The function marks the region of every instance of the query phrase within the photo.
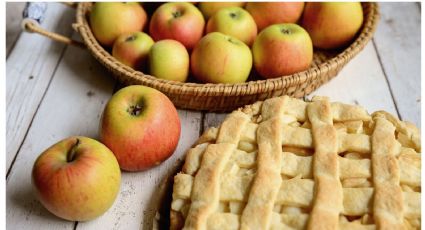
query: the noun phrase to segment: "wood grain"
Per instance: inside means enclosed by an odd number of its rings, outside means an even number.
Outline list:
[[[350,62],[346,66],[338,75],[338,76],[308,96],[310,98],[315,95],[328,96],[331,101],[338,101],[350,104],[358,104],[366,108],[370,113],[379,110],[385,110],[393,114],[398,115],[394,105],[389,88],[382,70],[375,50],[372,43],[370,42],[363,51]]]
[[[420,86],[421,80],[421,10],[417,3],[399,3],[394,2],[392,3],[380,4],[382,16],[373,40],[376,47],[379,58],[390,87],[391,91],[401,119],[410,121],[420,127],[421,121],[420,117],[421,109],[421,90]]]
[[[45,92],[49,86],[50,82],[58,64],[61,60],[66,45],[59,44],[39,35],[27,33],[23,33],[17,42],[6,63],[6,116],[7,120],[6,127],[6,170],[9,169],[16,154],[25,136]],[[73,20],[73,10],[61,4],[53,3],[48,6],[46,18],[50,18],[42,26],[50,30],[58,31],[63,34],[71,34],[72,30],[70,25]]]
[[[10,53],[10,52],[13,48],[22,31],[20,23],[21,23],[22,17],[22,13],[25,6],[25,2],[6,2],[6,32],[7,30],[6,37],[6,58]]]

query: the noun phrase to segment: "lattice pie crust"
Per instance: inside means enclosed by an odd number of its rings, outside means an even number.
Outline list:
[[[257,103],[230,113],[219,128],[211,128],[204,133],[193,148],[189,150],[182,171],[174,177],[173,196],[171,211],[171,229],[389,229],[419,229],[421,224],[420,215],[420,203],[421,191],[420,174],[421,170],[420,155],[421,148],[419,130],[412,124],[400,121],[385,111],[374,112],[371,116],[360,106],[331,102],[326,97],[315,97],[309,102],[284,96]]]

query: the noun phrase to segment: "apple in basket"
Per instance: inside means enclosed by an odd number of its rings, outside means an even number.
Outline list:
[[[128,171],[137,171],[144,170],[159,164],[171,156],[177,146],[180,136],[181,127],[177,111],[173,104],[164,94],[157,90],[149,87],[138,85],[133,85],[121,89],[114,94],[105,107],[100,124],[100,137],[102,142],[113,151],[118,161],[121,169]]]
[[[172,80],[176,81],[185,82],[188,76],[189,72],[189,55],[185,47],[179,42],[175,40],[167,39],[156,42],[152,47],[149,53],[149,68],[150,74],[156,77],[161,79]]]
[[[245,82],[249,76],[252,65],[252,55],[248,46],[241,41],[231,36],[218,32],[212,32],[203,37],[194,49],[191,55],[191,60],[190,58],[192,72],[195,78],[203,82],[216,83],[238,83]]]
[[[289,23],[287,24],[277,24],[269,26],[259,33],[252,47],[254,63],[255,68],[260,75],[265,78],[273,78],[288,75],[308,69],[312,62],[313,56],[313,48],[311,40],[307,32],[303,28],[296,24]]]
[[[296,23],[302,15],[304,7],[304,2],[248,2],[246,5],[246,9],[252,16],[256,22],[258,31],[260,31],[272,24],[287,23]]]
[[[358,2],[317,2],[313,3],[307,3],[304,12],[302,22],[303,27],[308,31],[315,47],[325,49],[333,49],[348,45],[352,40],[361,27],[363,22],[363,13],[361,4]]]
[[[221,9],[229,7],[244,7],[245,3],[243,2],[199,2],[198,5],[198,7],[204,16],[205,19],[207,20],[212,16],[218,11]]]
[[[257,27],[255,22],[251,15],[245,10],[239,7],[228,7],[220,10],[215,13],[208,21],[206,28],[206,33],[215,32],[220,32],[225,34],[230,35],[240,40],[249,46],[251,46],[257,34]]]
[[[138,31],[142,31],[147,21],[147,16],[145,11],[139,3],[133,2],[126,3],[114,2],[96,2],[92,8],[89,16],[91,28],[96,39],[103,45],[108,46],[112,46],[117,37],[124,33],[129,33]]]
[[[121,174],[117,160],[111,151],[103,144],[95,140],[85,137],[77,136],[65,139],[53,145],[42,153],[34,163],[32,173],[32,180],[36,196],[44,206],[52,213],[64,219],[72,221],[85,221],[93,219],[101,215],[109,209],[115,200],[120,188]]]
[[[123,34],[118,37],[114,43],[112,51],[112,55],[120,62],[137,70],[143,70],[147,65],[148,58],[149,52],[154,43],[153,39],[145,33],[141,32],[133,32],[135,33]]]
[[[166,39],[173,39],[181,42],[189,51],[193,48],[203,35],[205,22],[201,12],[193,4],[185,2],[170,2],[162,5],[156,9],[151,18],[149,29],[149,33],[155,41]]]

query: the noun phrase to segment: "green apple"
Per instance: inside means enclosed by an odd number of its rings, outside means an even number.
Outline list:
[[[265,78],[271,78],[285,76],[308,69],[312,62],[313,56],[313,49],[312,42],[307,32],[303,28],[296,24],[289,23],[287,24],[277,24],[269,26],[259,33],[252,47],[254,63],[255,68],[260,75]]]
[[[150,74],[156,77],[161,79],[172,80],[176,81],[185,82],[188,76],[189,70],[189,55],[185,47],[179,42],[174,40],[167,39],[156,42],[152,47],[149,53],[149,66]]]
[[[91,28],[96,39],[103,45],[108,46],[112,46],[117,37],[125,33],[129,33],[138,31],[142,31],[147,21],[147,15],[143,8],[139,3],[133,2],[128,3],[112,2],[96,2],[92,8],[89,17]]]
[[[198,5],[198,7],[202,13],[205,19],[207,20],[212,16],[218,11],[221,9],[228,7],[244,7],[245,3],[243,2],[199,2]]]
[[[149,32],[152,37],[155,41],[166,39],[172,39],[180,42],[189,50],[193,49],[193,48],[202,36],[204,31],[205,21],[200,11],[193,4],[185,2],[170,2],[164,4],[157,8],[150,19]]]
[[[113,151],[119,163],[121,169],[129,171],[139,171],[144,170],[159,164],[171,156],[178,144],[181,129],[179,117],[176,109],[173,104],[166,95],[155,89],[149,87],[138,85],[133,85],[121,89],[114,94],[105,107],[101,120],[100,135],[101,141]]]
[[[112,54],[117,60],[126,65],[136,70],[142,70],[146,67],[148,58],[149,52],[154,43],[153,39],[145,33],[141,32],[134,32],[136,33],[124,34],[120,35],[116,40],[113,46]]]
[[[308,31],[315,47],[325,49],[330,49],[339,48],[348,45],[353,39],[361,27],[363,22],[363,14],[362,7],[360,2],[312,2],[306,4],[302,22],[303,27]]]
[[[38,157],[33,166],[32,175],[32,180],[35,190],[35,194],[42,204],[52,213],[61,218],[72,221],[85,221],[93,219],[101,215],[109,209],[115,200],[120,188],[121,173],[117,160],[111,151],[103,144],[95,140],[85,137],[77,136],[65,139],[57,143],[46,150]]]
[[[207,24],[206,31],[207,33],[214,32],[220,32],[234,37],[240,40],[249,46],[251,46],[257,34],[257,27],[255,21],[249,13],[243,9],[239,7],[228,7],[219,10],[209,19]]]
[[[194,77],[203,82],[218,83],[240,83],[246,81],[250,73],[252,66],[252,55],[248,46],[238,39],[219,32],[212,32],[203,37],[194,49],[191,55],[191,69]]]

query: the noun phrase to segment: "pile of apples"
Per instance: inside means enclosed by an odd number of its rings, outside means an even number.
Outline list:
[[[101,45],[110,50],[115,58],[124,64],[162,79],[186,82],[189,76],[193,76],[194,80],[205,83],[239,83],[247,81],[250,75],[258,75],[267,79],[288,75],[309,69],[313,59],[313,47],[320,49],[337,49],[349,45],[363,24],[362,5],[358,2],[247,2],[209,2],[189,3],[185,2],[153,3],[133,3],[99,2],[94,4],[89,16],[90,25],[94,35]],[[157,4],[148,15],[144,8],[148,8],[153,4]]]

